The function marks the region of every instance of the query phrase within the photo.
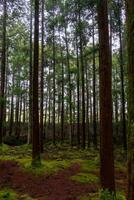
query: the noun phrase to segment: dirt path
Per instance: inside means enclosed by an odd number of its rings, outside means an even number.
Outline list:
[[[42,176],[38,177],[33,175],[26,172],[23,172],[20,167],[16,162],[10,161],[1,161],[0,164],[0,188],[7,187],[8,187],[22,194],[27,194],[30,196],[39,200],[76,200],[78,196],[84,195],[90,193],[96,192],[98,190],[99,186],[96,184],[84,184],[84,185],[74,182],[69,179],[69,177],[74,175],[80,172],[80,166],[79,164],[75,164],[70,167],[70,168],[57,172],[57,174],[49,176]]]

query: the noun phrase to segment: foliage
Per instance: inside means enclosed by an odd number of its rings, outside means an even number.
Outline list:
[[[100,190],[100,200],[125,200],[125,197],[123,195],[117,194],[117,195],[113,192],[111,192],[107,190]]]

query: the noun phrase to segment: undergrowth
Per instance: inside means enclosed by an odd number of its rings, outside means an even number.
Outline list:
[[[88,173],[79,173],[74,176],[71,176],[70,179],[77,182],[84,184],[85,184],[99,183],[99,178],[95,175]]]

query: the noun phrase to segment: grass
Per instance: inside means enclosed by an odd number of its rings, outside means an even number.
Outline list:
[[[88,173],[78,173],[77,175],[73,176],[70,177],[71,180],[84,184],[100,183],[99,182],[99,178],[96,176],[92,174]]]
[[[70,166],[70,163],[69,162],[65,160],[61,161],[53,160],[48,160],[44,161],[44,160],[42,161],[41,166],[37,167],[35,167],[31,165],[31,161],[25,160],[21,160],[19,161],[23,167],[24,170],[31,173],[35,175],[50,175],[57,172],[58,171],[66,168]]]

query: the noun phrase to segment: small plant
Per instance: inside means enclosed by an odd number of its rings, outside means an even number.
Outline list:
[[[100,200],[117,200],[116,197],[115,193],[108,190],[101,190],[100,193]]]
[[[119,194],[115,195],[117,194],[108,190],[100,190],[100,198],[98,199],[103,200],[125,200],[125,197],[122,195]]]

